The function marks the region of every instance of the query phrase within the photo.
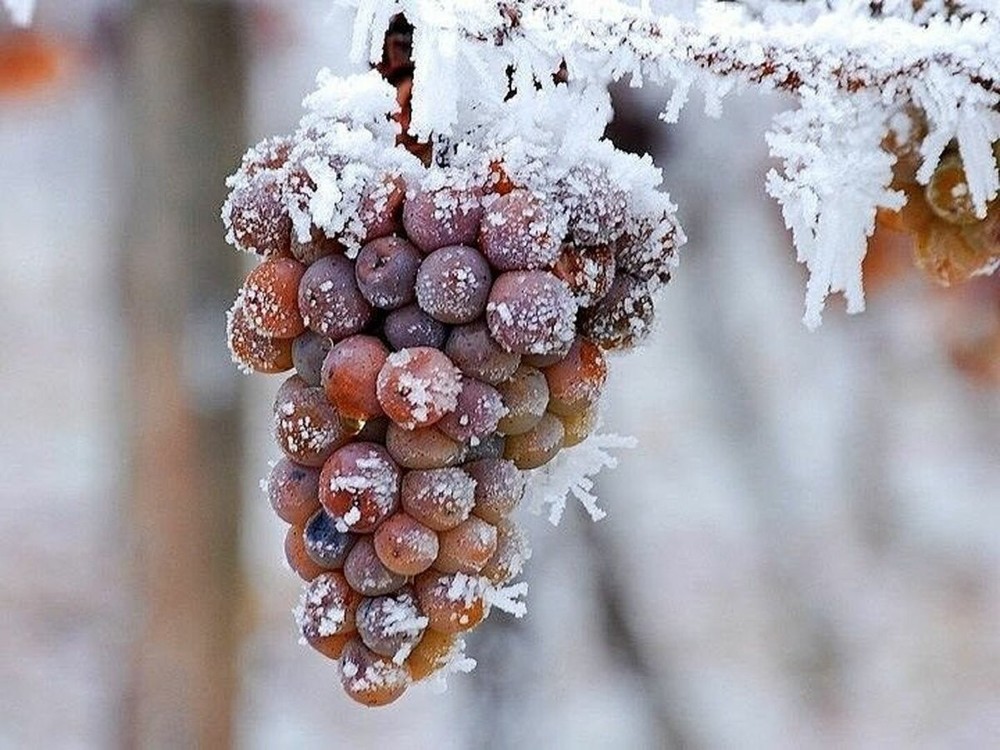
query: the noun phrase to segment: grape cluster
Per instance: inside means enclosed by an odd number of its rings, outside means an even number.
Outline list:
[[[262,258],[246,278],[228,315],[228,341],[235,362],[246,371],[277,373],[294,370],[278,389],[273,406],[275,439],[283,454],[263,484],[275,513],[289,525],[284,548],[289,565],[307,582],[296,616],[301,635],[314,649],[337,661],[346,694],[365,705],[386,705],[461,653],[461,635],[487,618],[494,594],[519,574],[529,554],[525,533],[512,517],[524,493],[527,474],[592,433],[607,372],[604,350],[631,347],[648,332],[653,313],[652,292],[669,277],[675,236],[654,220],[621,221],[627,204],[587,214],[579,197],[559,203],[560,190],[534,189],[512,177],[495,158],[481,172],[464,166],[381,171],[330,155],[320,166],[338,175],[365,174],[354,186],[356,201],[340,232],[313,221],[319,199],[316,134],[306,129],[293,138],[264,141],[245,156],[223,213],[232,245]]]

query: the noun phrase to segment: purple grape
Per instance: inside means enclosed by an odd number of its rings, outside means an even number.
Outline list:
[[[344,564],[343,573],[348,582],[353,589],[365,596],[377,596],[394,592],[406,584],[407,577],[388,570],[377,556],[371,536],[366,535],[359,538],[348,554]]]
[[[411,589],[404,589],[391,595],[375,597],[363,600],[356,612],[356,624],[359,636],[368,648],[375,653],[387,657],[396,657],[398,653],[400,661],[407,656],[421,638],[427,625],[427,619],[420,610],[416,598]]]
[[[479,321],[453,329],[445,347],[445,352],[464,375],[480,380],[494,386],[509,378],[518,368],[521,358],[519,354],[505,350],[492,337],[485,322]]]
[[[472,245],[477,237],[483,212],[481,204],[481,191],[477,189],[461,189],[447,187],[432,191],[418,189],[406,199],[403,210],[403,225],[408,238],[425,253],[450,245]]]
[[[448,246],[434,251],[424,259],[416,276],[416,295],[419,306],[430,315],[441,322],[452,324],[468,323],[479,317],[485,308],[492,280],[489,265],[484,257],[476,249],[466,246]]]
[[[575,334],[576,303],[567,284],[547,271],[515,271],[502,274],[495,282],[491,291],[487,308],[487,322],[491,334],[504,349],[522,354],[547,354],[562,351],[572,344]]]
[[[303,531],[304,547],[307,554],[313,561],[327,569],[338,569],[342,567],[350,550],[356,539],[356,535],[350,532],[339,531],[336,527],[336,523],[332,516],[321,508],[308,521]]]
[[[388,313],[383,325],[383,332],[392,349],[397,350],[416,347],[442,348],[448,336],[448,327],[425,312],[415,303]]]
[[[472,512],[476,515],[493,524],[497,524],[516,509],[524,494],[526,483],[525,476],[512,461],[503,459],[484,459],[465,464],[463,468],[475,481],[475,503]]]
[[[292,359],[297,374],[310,386],[320,386],[320,375],[323,362],[331,347],[330,339],[310,331],[306,331],[294,339],[292,346]]]
[[[302,278],[299,290],[299,308],[306,325],[313,331],[336,341],[359,332],[370,322],[373,310],[358,288],[354,272],[354,264],[342,255],[327,255],[309,266]]]
[[[440,420],[437,425],[440,430],[453,439],[461,442],[476,441],[495,432],[499,422],[507,412],[500,394],[493,386],[471,378],[465,378],[462,382],[462,389],[455,409]]]
[[[634,346],[650,332],[654,315],[654,306],[648,284],[627,274],[618,274],[610,292],[595,306],[584,311],[581,315],[580,332],[605,349],[622,349]]]
[[[366,191],[362,197],[357,216],[366,230],[365,242],[396,233],[401,227],[401,216],[403,203],[405,196],[405,183],[400,175],[386,175],[375,185]]]
[[[234,188],[223,209],[224,219],[229,231],[228,239],[239,249],[268,257],[282,256],[289,253],[292,231],[292,223],[283,199],[282,187],[273,172],[265,171],[257,173]]]
[[[502,271],[542,269],[551,267],[559,256],[559,242],[550,231],[548,214],[540,200],[528,190],[516,189],[498,198],[484,211],[480,232],[480,247],[493,266]]]
[[[414,298],[414,284],[421,261],[421,255],[417,248],[404,239],[393,236],[376,239],[363,246],[357,257],[355,270],[358,286],[363,296],[374,306],[383,309],[393,310],[412,302]]]

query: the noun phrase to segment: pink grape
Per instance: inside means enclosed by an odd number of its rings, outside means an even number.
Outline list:
[[[312,516],[319,507],[318,489],[319,481],[319,469],[297,465],[286,457],[282,457],[274,466],[263,484],[271,506],[275,513],[285,522],[295,525],[302,525]]]
[[[417,189],[407,196],[403,209],[403,225],[408,238],[425,253],[450,245],[472,245],[477,238],[483,211],[481,204],[481,191],[477,189],[459,189],[447,187],[432,191]]]
[[[489,265],[484,257],[474,248],[463,246],[450,246],[434,250],[424,259],[416,276],[416,295],[419,306],[430,315],[443,323],[452,324],[468,323],[479,317],[485,308],[492,280]]]
[[[434,426],[407,430],[390,421],[385,438],[386,448],[398,464],[408,469],[429,469],[453,466],[461,462],[465,455],[465,447],[460,443],[448,437]]]
[[[459,468],[441,468],[437,469],[410,471],[404,476],[401,491],[401,503],[404,510],[411,516],[433,530],[440,532],[455,527],[469,516],[475,504],[476,482],[469,474]]]
[[[495,386],[506,380],[516,371],[521,360],[521,355],[508,351],[499,345],[491,335],[485,322],[478,321],[467,325],[457,327],[452,330],[445,347],[445,352],[463,374]]]
[[[440,420],[437,425],[440,430],[453,439],[460,442],[476,441],[495,432],[501,419],[506,415],[507,411],[500,394],[496,388],[480,381],[466,377],[462,382],[462,389],[458,396],[456,408]]]
[[[371,535],[360,536],[351,548],[344,563],[343,573],[352,588],[365,596],[378,596],[396,591],[406,584],[408,577],[393,572],[386,567],[377,556]]]
[[[426,347],[413,347],[391,354],[386,360],[378,375],[377,384],[378,400],[386,414],[396,423],[408,429],[432,425],[455,408],[461,387],[459,371],[442,351]]]
[[[363,533],[372,531],[396,510],[399,503],[400,471],[384,447],[375,443],[357,442],[343,446],[333,453],[324,465],[320,476],[319,497],[323,506],[336,520],[341,528]]]
[[[303,320],[310,329],[335,341],[359,332],[368,324],[372,316],[372,308],[358,288],[354,272],[354,264],[342,255],[327,255],[309,266],[304,275],[299,288],[298,301]]]
[[[511,460],[501,459],[483,459],[466,464],[462,467],[475,482],[475,502],[471,512],[492,524],[497,524],[516,509],[521,501],[525,491],[526,481],[524,475]]]
[[[567,285],[548,271],[514,271],[502,274],[493,285],[487,307],[487,321],[491,335],[506,350],[523,354],[546,354],[561,350],[572,342],[575,332],[575,321],[577,306]]]
[[[326,397],[343,417],[361,422],[381,416],[383,412],[376,391],[376,380],[390,352],[378,338],[365,335],[354,335],[342,340],[333,346],[324,361],[321,375],[321,379]]]
[[[542,269],[551,267],[559,255],[558,239],[551,234],[550,219],[542,201],[526,189],[516,189],[495,200],[484,212],[480,232],[480,246],[492,265],[502,271]]]

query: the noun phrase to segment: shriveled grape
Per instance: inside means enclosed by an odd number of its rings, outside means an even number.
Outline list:
[[[586,338],[578,337],[565,358],[543,370],[549,389],[549,411],[561,416],[568,416],[584,410],[597,402],[603,389],[607,376],[607,365],[603,354],[598,346]]]
[[[342,574],[336,571],[327,571],[313,578],[305,588],[295,613],[300,632],[308,638],[322,637],[355,631],[355,613],[362,596],[351,588]]]
[[[430,628],[446,634],[454,634],[472,629],[482,621],[486,613],[485,604],[481,595],[466,590],[465,582],[456,580],[456,574],[445,574],[435,570],[430,570],[414,578],[413,584],[421,610],[428,619]]]
[[[432,191],[417,189],[408,195],[403,208],[403,225],[408,238],[425,253],[450,245],[472,245],[477,238],[483,211],[480,200],[481,192],[477,189],[460,189],[447,187]]]
[[[311,386],[319,386],[321,382],[321,371],[323,362],[331,347],[331,341],[327,338],[308,330],[295,338],[292,344],[292,356],[293,364],[297,374]]]

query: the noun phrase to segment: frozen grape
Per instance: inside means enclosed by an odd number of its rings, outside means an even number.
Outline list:
[[[343,417],[361,422],[381,416],[383,412],[376,391],[376,383],[379,374],[390,352],[379,339],[366,335],[354,335],[342,340],[333,346],[324,361],[321,378],[326,397]]]
[[[516,189],[499,197],[484,211],[480,232],[480,246],[491,264],[502,271],[542,269],[550,267],[557,259],[559,252],[558,239],[552,235],[549,216],[541,200],[526,189]]]
[[[436,469],[410,471],[404,476],[401,491],[401,505],[408,514],[428,527],[438,532],[453,528],[466,519],[472,510],[475,502],[476,483],[469,474],[459,468],[442,468]]]
[[[343,575],[337,571],[326,571],[310,581],[305,588],[295,613],[297,623],[303,636],[308,637],[321,637],[350,632],[355,629],[355,613],[362,596],[352,589]]]
[[[243,285],[241,292],[244,314],[257,332],[273,338],[293,338],[304,331],[305,327],[298,308],[298,287],[306,267],[291,258],[278,257],[265,260],[250,272]]]
[[[326,571],[324,567],[316,563],[306,552],[304,540],[304,528],[300,525],[294,525],[287,528],[284,543],[284,551],[286,560],[290,568],[305,581],[310,581]]]
[[[334,519],[325,510],[320,509],[309,520],[304,529],[304,544],[306,552],[313,561],[327,569],[337,569],[342,568],[348,554],[356,539],[356,535],[339,530]]]
[[[518,576],[523,571],[524,563],[532,556],[527,536],[521,526],[514,519],[500,519],[496,526],[497,534],[497,543],[495,552],[480,572],[496,586],[506,584]]]
[[[321,504],[335,519],[339,528],[364,533],[372,531],[398,507],[399,497],[400,471],[384,447],[375,443],[355,442],[344,446],[333,453],[324,465],[320,476],[319,495]]]
[[[292,223],[283,199],[282,188],[275,175],[268,170],[256,174],[234,187],[223,209],[224,220],[229,230],[228,238],[238,249],[268,257],[289,255],[292,230]]]
[[[365,229],[365,242],[397,233],[402,227],[402,211],[406,190],[405,183],[400,175],[387,175],[363,194],[358,211],[358,217]]]
[[[447,246],[434,251],[424,259],[416,275],[416,296],[419,306],[432,317],[444,323],[455,324],[469,323],[479,317],[485,308],[491,285],[491,273],[486,259],[474,248],[463,246]]]
[[[331,347],[331,341],[327,338],[308,330],[295,338],[292,344],[292,360],[297,374],[307,383],[312,386],[319,386],[321,382],[321,371],[323,362]]]
[[[482,621],[486,614],[485,603],[478,593],[467,591],[466,584],[472,580],[462,574],[464,579],[458,579],[452,574],[444,574],[434,570],[429,570],[415,578],[413,586],[421,610],[428,619],[430,628],[446,634],[454,634],[472,629]]]
[[[483,459],[466,464],[462,467],[475,481],[475,502],[472,513],[494,525],[498,524],[516,509],[524,494],[526,481],[524,475],[511,460],[499,459]]]
[[[566,416],[559,415],[564,427],[565,435],[563,447],[572,447],[582,442],[596,429],[599,417],[599,411],[596,404]]]
[[[619,272],[628,274],[633,277],[656,286],[667,283],[670,278],[670,273],[673,263],[675,236],[671,231],[662,236],[655,235],[642,237],[623,236],[616,245],[616,265]],[[588,303],[591,307],[594,302]]]
[[[227,341],[233,361],[245,372],[253,371],[270,374],[282,372],[292,368],[292,341],[288,339],[277,339],[261,334],[253,328],[239,298],[227,314]]]
[[[419,189],[408,195],[403,208],[403,225],[408,238],[426,254],[439,248],[452,245],[472,245],[477,238],[483,211],[481,204],[481,192],[477,189],[461,189],[447,187],[431,191]]]
[[[327,237],[323,231],[317,227],[311,227],[308,241],[301,241],[297,234],[293,233],[291,241],[290,251],[293,257],[307,266],[313,264],[320,259],[329,255],[344,253],[344,246],[334,238]]]
[[[304,636],[311,647],[328,658],[336,660],[342,656],[346,646],[349,642],[357,637],[356,633],[350,631],[349,633],[335,634],[328,636],[313,636],[315,637]]]
[[[455,409],[440,420],[436,425],[440,430],[453,439],[460,442],[476,441],[495,432],[499,422],[507,412],[500,394],[496,388],[474,379],[466,378],[462,381],[462,389],[458,397]]]
[[[419,681],[429,676],[446,665],[456,646],[456,635],[443,633],[428,628],[424,632],[422,638],[413,649],[406,661],[405,665],[413,681]]]
[[[466,454],[464,445],[448,437],[434,426],[408,430],[390,421],[386,434],[386,448],[398,464],[408,469],[430,469],[453,466],[461,462]]]
[[[508,437],[505,449],[505,457],[514,461],[518,468],[523,470],[537,468],[547,463],[558,454],[563,445],[565,430],[559,418],[547,412],[532,429],[525,433]]]
[[[439,550],[437,558],[434,562],[434,567],[444,573],[456,573],[460,572],[470,574],[479,572],[495,552],[497,543],[497,532],[495,527],[478,516],[473,515],[455,527],[439,534]]]
[[[384,411],[395,423],[408,429],[431,425],[455,408],[461,387],[459,371],[442,351],[426,347],[414,347],[390,354],[378,375],[377,386],[378,399]]]
[[[398,350],[415,347],[429,347],[439,349],[443,347],[448,336],[448,327],[422,310],[415,303],[388,313],[383,325],[383,333],[393,350]]]
[[[384,657],[380,657],[365,646],[360,639],[353,639],[345,646],[341,659],[341,681],[345,691],[349,697],[361,704],[372,707],[386,705],[398,699],[405,691],[409,683],[408,674],[405,668]]]
[[[563,246],[552,272],[565,282],[579,305],[583,307],[592,306],[609,292],[614,281],[616,270],[616,257],[613,248],[606,245],[583,247],[568,243]]]
[[[566,283],[547,271],[511,271],[503,274],[497,278],[490,293],[487,308],[487,320],[491,335],[505,349],[522,354],[546,354],[562,350],[574,337],[577,306]]]
[[[497,387],[507,411],[506,415],[499,421],[498,428],[505,436],[517,435],[526,432],[536,425],[546,411],[549,400],[549,390],[545,375],[538,369],[523,365],[508,379]]]
[[[395,514],[383,522],[374,533],[374,547],[379,558],[389,570],[402,575],[411,576],[420,573],[429,568],[438,554],[439,546],[437,533],[404,512]]]
[[[316,511],[319,507],[318,491],[319,473],[318,469],[298,465],[284,456],[274,466],[264,483],[265,489],[272,508],[281,519],[289,524],[298,525],[304,524]]]
[[[298,302],[303,321],[310,329],[335,341],[359,332],[367,325],[372,316],[373,310],[358,288],[355,277],[353,263],[342,255],[328,255],[310,265],[303,276],[299,289]]]
[[[506,350],[492,337],[486,324],[482,320],[470,324],[453,328],[444,351],[463,374],[495,386],[509,378],[516,370],[521,360],[521,355]]]
[[[644,338],[651,329],[654,311],[653,301],[647,284],[626,274],[618,274],[611,290],[597,305],[584,311],[581,316],[580,332],[605,349],[620,349],[632,347]]]
[[[321,466],[334,451],[350,439],[350,435],[346,432],[336,411],[328,402],[322,388],[305,387],[287,390],[285,395],[279,395],[275,402],[274,421],[276,441],[287,457],[297,463],[313,467]]]
[[[358,286],[363,296],[375,307],[391,310],[399,308],[414,300],[414,285],[422,258],[416,247],[401,237],[389,236],[373,240],[362,247],[356,259],[355,273]]]
[[[289,154],[293,146],[293,140],[287,137],[277,136],[267,138],[256,144],[245,153],[241,161],[240,171],[250,178],[263,171],[279,169],[287,163]]]
[[[375,653],[392,659],[395,663],[400,664],[405,660],[422,637],[428,622],[421,612],[412,590],[404,589],[394,594],[366,599],[359,606],[356,613],[356,623],[358,634],[366,646]]]
[[[925,190],[927,203],[937,216],[950,224],[969,225],[977,223],[980,219],[976,214],[971,192],[961,158],[956,152],[944,155],[933,172]]]
[[[399,590],[408,580],[406,576],[395,573],[387,568],[378,557],[371,536],[361,536],[348,553],[343,569],[345,577],[353,589],[366,596],[379,596]]]
[[[603,389],[607,376],[607,365],[603,354],[598,346],[586,338],[578,337],[566,357],[559,362],[543,370],[549,388],[549,399],[548,410],[560,416],[569,416],[584,410],[597,402]]]

